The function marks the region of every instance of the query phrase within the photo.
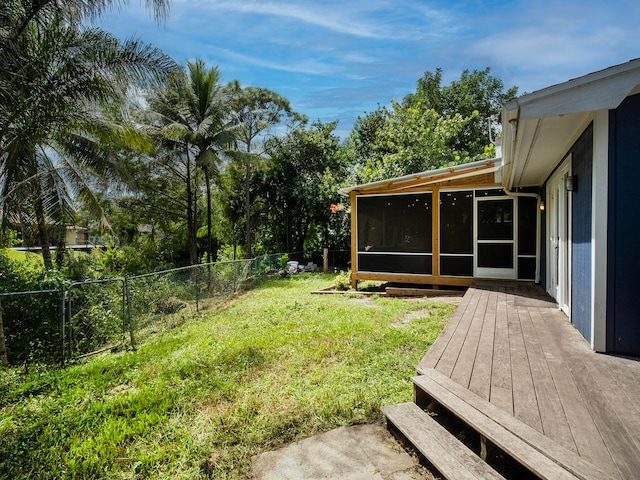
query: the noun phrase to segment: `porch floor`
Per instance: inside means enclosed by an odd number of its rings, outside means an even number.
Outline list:
[[[594,353],[588,344],[550,297],[538,286],[487,286],[470,287],[444,330],[417,367],[419,372],[434,369],[526,424],[617,478],[628,480],[640,478],[640,361]]]

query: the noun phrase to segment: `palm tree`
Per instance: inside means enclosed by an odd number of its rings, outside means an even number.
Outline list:
[[[220,82],[220,73],[218,67],[206,68],[204,61],[199,59],[194,62],[187,62],[186,71],[171,82],[168,88],[173,91],[173,95],[161,94],[150,100],[154,111],[150,118],[164,138],[185,144],[185,155],[194,157],[197,168],[203,170],[205,183],[207,211],[207,262],[211,262],[212,213],[211,182],[217,178],[220,162],[233,146],[235,140],[233,119],[229,114],[229,99]],[[196,260],[192,255],[191,261],[195,264]],[[168,98],[173,104],[167,104]]]
[[[64,212],[70,213],[71,198],[78,194],[97,208],[98,202],[92,202],[88,172],[113,176],[117,170],[116,158],[111,152],[116,144],[122,146],[127,143],[130,132],[121,121],[115,122],[105,114],[108,104],[116,118],[122,116],[113,105],[123,106],[131,86],[141,86],[160,81],[174,66],[173,62],[159,50],[135,40],[121,42],[102,30],[83,28],[59,15],[40,25],[34,21],[28,24],[14,41],[4,43],[0,55],[3,67],[0,77],[0,210],[4,227],[12,209],[30,205],[33,218],[38,227],[45,265],[52,269],[48,237],[48,226]]]
[[[0,32],[0,50],[10,48],[10,44],[16,41],[31,24],[44,25],[55,18],[68,22],[73,22],[84,19],[93,19],[97,17],[109,8],[118,7],[128,2],[124,0],[3,0],[0,10],[0,21],[2,25]],[[169,10],[169,0],[146,0],[145,3],[148,9],[152,10],[154,16],[157,21],[165,20]]]

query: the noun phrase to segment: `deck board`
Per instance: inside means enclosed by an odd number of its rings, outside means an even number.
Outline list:
[[[546,293],[539,286],[503,285],[499,286],[485,285],[469,289],[443,332],[420,363],[417,370],[434,369],[499,409],[617,478],[624,479],[640,479],[640,361],[593,353],[588,344]]]
[[[496,325],[497,305],[497,292],[490,292],[487,298],[487,302],[480,336],[474,364],[468,389],[484,399],[489,400],[491,391],[491,379],[493,364],[493,349]]]
[[[492,371],[490,395],[490,402],[498,406],[507,412],[513,415],[513,392],[511,364],[507,319],[507,295],[503,292],[498,292],[496,322],[496,326],[494,338],[493,368]]]

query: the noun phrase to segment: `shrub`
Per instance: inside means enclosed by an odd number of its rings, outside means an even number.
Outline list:
[[[170,297],[158,299],[155,306],[155,312],[163,314],[173,314],[186,307],[187,305],[184,301],[174,296],[170,296]]]
[[[337,290],[349,290],[351,287],[351,272],[349,269],[348,271],[342,272],[336,276],[335,281],[335,286]]]

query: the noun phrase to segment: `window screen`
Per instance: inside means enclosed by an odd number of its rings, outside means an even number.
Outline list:
[[[518,200],[518,255],[536,255],[536,234],[537,212],[537,199],[530,197],[520,197]]]
[[[459,191],[455,192],[440,192],[440,250],[441,254],[449,253],[452,254],[473,254],[473,191]]]
[[[513,234],[514,230],[513,219],[513,199],[506,199],[504,200],[495,200],[478,202],[478,240],[511,240],[514,238]]]
[[[365,272],[384,272],[395,273],[418,274],[426,274],[430,275],[432,272],[432,255],[428,254],[396,254],[374,253],[358,253],[358,270]]]
[[[448,276],[456,276],[473,277],[473,255],[468,255],[454,256],[440,255],[440,274]]]
[[[358,252],[432,253],[432,210],[431,193],[426,194],[367,196],[357,197]]]
[[[477,256],[478,255],[477,263],[478,267],[489,268],[514,268],[513,249],[513,243],[480,243],[478,246]]]

